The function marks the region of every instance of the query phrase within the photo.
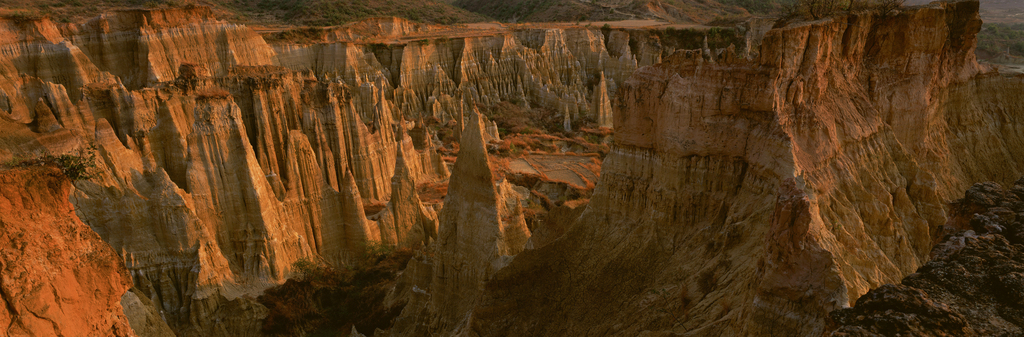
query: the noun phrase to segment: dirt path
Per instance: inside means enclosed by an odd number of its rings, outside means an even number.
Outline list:
[[[1024,64],[997,64],[994,66],[998,67],[999,72],[1005,74],[1024,74]]]

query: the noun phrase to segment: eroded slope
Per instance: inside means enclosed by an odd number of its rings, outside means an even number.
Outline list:
[[[476,309],[468,328],[478,335],[535,334],[570,335],[620,334],[751,335],[821,335],[829,311],[848,305],[872,287],[897,280],[922,266],[945,218],[944,203],[975,181],[1014,179],[1024,167],[1019,116],[1024,107],[1016,95],[1024,79],[986,73],[975,61],[973,50],[980,22],[977,1],[961,1],[904,10],[894,17],[858,13],[771,30],[765,37],[757,60],[747,61],[724,54],[711,63],[698,52],[679,52],[661,64],[640,69],[621,88],[615,102],[615,145],[605,162],[592,202],[561,239],[536,250],[522,253],[488,283],[484,303]]]
[[[931,260],[897,284],[887,284],[872,290],[858,299],[855,306],[833,312],[831,316],[838,328],[832,331],[831,336],[870,336],[893,335],[938,336],[991,336],[1020,334],[1024,325],[1024,313],[1020,308],[1024,286],[1022,276],[1024,257],[1021,244],[1024,232],[1019,214],[1024,210],[1024,204],[1020,199],[1024,194],[1024,180],[1019,180],[1008,190],[993,182],[975,184],[966,192],[965,197],[953,203],[953,214],[947,226],[949,230],[966,229],[947,236],[933,251]]]
[[[4,245],[0,253],[0,323],[3,336],[136,336],[122,310],[121,298],[131,286],[131,279],[120,258],[96,233],[78,219],[68,199],[73,184],[55,167],[36,167],[11,169],[0,171],[0,236]]]
[[[547,27],[518,29],[502,26],[447,36],[455,28],[424,25],[394,18],[373,20],[345,27],[266,33],[272,40],[245,26],[216,20],[211,10],[202,7],[114,12],[81,24],[64,24],[45,20],[0,20],[0,159],[65,153],[96,145],[99,163],[94,178],[78,183],[74,199],[77,214],[122,256],[139,294],[159,306],[173,330],[181,336],[256,335],[268,310],[253,299],[264,290],[293,276],[292,263],[307,258],[340,267],[360,259],[370,245],[421,247],[438,239],[436,205],[425,205],[418,194],[423,184],[444,184],[450,172],[440,153],[458,148],[434,136],[443,126],[459,134],[477,105],[489,106],[504,101],[559,117],[567,128],[605,119],[616,89],[636,67],[656,63],[684,43],[665,43],[674,37],[635,31]],[[713,42],[711,48],[748,45],[738,33]],[[480,120],[492,140],[498,132],[496,123]],[[302,39],[287,39],[289,32],[309,35]]]

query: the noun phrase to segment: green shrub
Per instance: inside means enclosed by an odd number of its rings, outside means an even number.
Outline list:
[[[368,260],[375,261],[387,256],[391,254],[395,251],[395,247],[390,246],[381,242],[368,242],[365,247],[365,256]]]
[[[94,169],[97,167],[96,160],[96,146],[91,146],[85,149],[79,150],[77,154],[45,155],[41,157],[31,158],[17,155],[10,159],[3,162],[1,166],[9,168],[48,165],[55,166],[60,169],[65,176],[74,181],[85,180],[95,177]]]
[[[848,2],[841,0],[802,0],[801,3],[805,12],[813,19],[821,19],[833,15],[840,10],[847,9],[849,4]]]
[[[796,4],[783,6],[786,17],[802,17],[815,20],[825,18],[836,14],[843,11],[869,10],[873,10],[877,11],[883,15],[887,15],[894,10],[903,6],[905,0],[799,0]]]
[[[978,35],[978,45],[977,49],[979,58],[989,58],[1006,54],[1013,56],[1020,57],[1024,56],[1024,24],[1013,24],[991,23],[984,25],[981,31]]]
[[[768,14],[777,12],[788,6],[790,6],[797,1],[791,0],[721,0],[720,3],[728,5],[732,5],[742,7],[751,13]]]
[[[37,21],[42,19],[46,16],[38,11],[34,11],[20,10],[4,15],[3,14],[3,18],[10,20],[18,24],[22,24],[30,22]]]
[[[886,14],[894,10],[903,6],[905,0],[876,0],[876,5],[875,3],[876,8],[880,10],[881,13]]]
[[[300,280],[318,284],[327,285],[336,283],[340,278],[340,274],[328,265],[322,262],[311,260],[307,258],[302,258],[292,264],[292,267]]]
[[[2,165],[5,167],[15,167],[20,166],[30,158],[19,156],[21,155],[15,155],[10,159],[6,161],[4,161]]]
[[[65,176],[74,181],[90,179],[96,175],[90,171],[97,167],[96,162],[95,147],[90,147],[88,150],[77,155],[65,154],[55,156],[49,155],[44,157],[43,161],[55,164],[59,167]]]

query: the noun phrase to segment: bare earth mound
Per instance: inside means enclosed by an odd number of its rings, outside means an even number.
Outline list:
[[[135,336],[122,310],[121,297],[131,286],[131,279],[120,258],[91,228],[80,221],[67,198],[73,185],[58,169],[51,167],[25,168],[0,171],[0,240],[3,244],[0,257],[0,323],[5,329],[0,335],[10,336]]]

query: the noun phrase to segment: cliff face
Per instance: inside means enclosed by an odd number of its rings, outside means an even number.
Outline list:
[[[1020,334],[1024,329],[1024,317],[1018,307],[1024,291],[1021,273],[1024,268],[1024,253],[1020,250],[1024,228],[1019,215],[1024,209],[1024,180],[1019,180],[1008,190],[993,182],[975,184],[965,193],[965,197],[953,203],[953,211],[948,226],[954,228],[964,225],[964,230],[950,235],[932,251],[932,259],[898,284],[887,284],[872,290],[857,300],[856,306],[832,312],[831,317],[838,327],[832,331],[831,336],[872,336],[906,334],[921,336],[986,336]]]
[[[450,175],[427,126],[452,122],[461,128],[474,105],[511,101],[523,107],[540,107],[571,122],[589,118],[608,122],[608,108],[617,88],[636,67],[655,63],[674,50],[646,32],[550,28],[457,28],[422,25],[396,19],[379,19],[338,28],[268,33],[268,39],[246,27],[217,20],[202,6],[180,9],[124,11],[107,14],[83,24],[59,24],[47,20],[25,21],[0,20],[0,160],[49,153],[60,154],[96,145],[99,161],[95,178],[78,183],[73,199],[76,213],[121,255],[138,292],[157,306],[176,333],[183,336],[256,335],[266,310],[252,299],[260,292],[292,275],[291,264],[303,257],[341,266],[361,257],[369,244],[419,247],[438,238],[438,214],[418,201],[417,184],[442,182]],[[385,210],[375,214],[367,210],[383,203]]]
[[[1024,79],[988,73],[973,58],[978,2],[962,1],[905,10],[891,18],[859,13],[765,31],[750,29],[746,39],[709,34],[706,45],[667,32],[526,27],[436,27],[385,18],[337,28],[296,30],[260,35],[246,27],[215,20],[205,8],[118,12],[81,24],[0,21],[0,159],[96,146],[100,161],[96,177],[79,183],[72,199],[79,217],[120,253],[140,296],[154,303],[179,336],[256,335],[267,310],[252,298],[290,276],[292,262],[305,258],[342,266],[362,257],[368,245],[419,247],[434,242],[434,255],[417,256],[401,284],[409,301],[392,334],[571,335],[630,334],[821,334],[828,311],[846,306],[870,288],[899,279],[922,265],[946,218],[944,203],[975,180],[1008,180],[1021,175],[1024,146],[1019,117]],[[506,181],[495,182],[486,159],[486,141],[497,133],[473,109],[502,101],[558,114],[568,128],[585,118],[615,128],[614,142],[592,199],[571,227],[561,227],[530,245],[519,198]],[[455,125],[463,142],[441,213],[421,204],[417,184],[442,182],[450,175],[431,133],[434,125]]]
[[[432,320],[434,330],[447,331],[454,330],[477,303],[484,282],[488,280],[514,256],[522,251],[530,235],[520,211],[508,205],[500,184],[496,185],[487,161],[487,153],[484,145],[483,128],[479,114],[472,111],[468,125],[463,133],[459,156],[454,168],[452,181],[449,185],[449,193],[440,217],[440,230],[432,282],[429,289],[432,294],[429,310],[437,317]]]
[[[404,301],[408,302],[389,331],[374,334],[378,336],[414,336],[453,335],[463,332],[472,310],[478,305],[485,284],[517,255],[527,248],[531,233],[526,224],[521,207],[525,201],[506,180],[495,178],[488,161],[482,116],[473,109],[461,138],[459,155],[454,166],[444,206],[440,213],[437,240],[429,249],[432,254],[413,258],[385,301],[389,305]]]
[[[68,197],[73,184],[55,168],[47,168],[13,169],[0,172],[0,236],[4,243],[0,259],[0,324],[4,327],[3,336],[136,336],[122,310],[121,298],[131,286],[131,279],[116,253],[94,232],[76,217]]]
[[[778,28],[766,33],[757,58],[747,62],[726,51],[710,61],[698,52],[678,52],[655,66],[642,68],[621,86],[614,104],[615,146],[604,163],[599,184],[588,207],[561,239],[520,255],[488,283],[483,304],[474,311],[473,332],[480,335],[537,334],[574,335],[617,334],[686,335],[817,335],[823,332],[828,311],[849,305],[868,289],[912,273],[926,261],[933,240],[946,220],[943,203],[975,181],[1012,179],[1024,169],[1019,116],[1023,101],[1014,96],[1024,79],[987,73],[974,61],[974,35],[980,27],[976,1],[961,1],[904,10],[891,18],[862,13]]]

